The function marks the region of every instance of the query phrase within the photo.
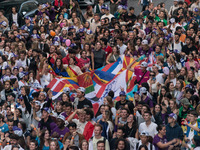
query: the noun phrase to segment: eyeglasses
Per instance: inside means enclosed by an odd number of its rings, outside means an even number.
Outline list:
[[[149,76],[156,76],[151,74],[150,74]]]

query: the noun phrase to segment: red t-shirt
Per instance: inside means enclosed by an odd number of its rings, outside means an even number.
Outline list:
[[[105,51],[106,55],[106,57],[112,52],[112,48],[110,46],[106,46],[106,47],[102,49]]]

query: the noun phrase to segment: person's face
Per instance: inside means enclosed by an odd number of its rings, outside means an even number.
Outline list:
[[[163,127],[161,131],[160,129],[160,133],[163,135],[166,135],[166,127]]]
[[[186,41],[186,45],[190,45],[190,41],[191,42],[189,38],[187,38]]]
[[[197,119],[194,115],[190,114],[190,122],[194,123]]]
[[[59,103],[57,103],[56,106],[56,110],[62,110],[62,105]]]
[[[64,125],[64,124],[63,120],[59,119],[58,118],[56,123],[58,127],[58,128],[62,128]]]
[[[146,113],[144,115],[144,119],[145,121],[149,121],[151,118],[150,114]]]
[[[50,145],[50,150],[56,150],[57,148],[56,143],[55,142],[51,142]]]
[[[10,83],[9,82],[5,82],[4,86],[5,90],[9,90],[11,87]]]
[[[55,52],[55,48],[56,47],[52,46],[50,48],[50,53],[54,53]]]
[[[45,99],[45,94],[41,92],[40,93],[38,97],[39,100],[42,101]]]
[[[174,6],[177,6],[178,4],[178,2],[176,1],[174,1]]]
[[[83,97],[83,93],[79,90],[77,90],[77,96],[78,98],[82,98]]]
[[[175,77],[175,76],[174,72],[170,72],[170,74],[169,74],[171,79],[174,79]]]
[[[128,114],[126,110],[122,110],[121,113],[122,118],[126,118]]]
[[[19,142],[15,139],[10,139],[10,142],[12,146],[19,144],[17,143]]]
[[[158,68],[155,66],[152,67],[153,72],[158,72]]]
[[[194,72],[190,71],[188,73],[188,78],[192,79],[193,77],[193,73]]]
[[[94,18],[95,22],[98,22],[100,18],[99,16],[95,15]]]
[[[178,90],[181,86],[181,85],[180,81],[177,81],[176,83],[176,87]]]
[[[45,133],[44,137],[45,139],[49,139],[50,135],[48,130],[46,130]]]
[[[160,53],[160,47],[158,46],[156,46],[155,51],[156,53]]]
[[[65,110],[66,114],[70,114],[72,110],[72,108],[70,107],[65,107]]]
[[[9,131],[13,131],[13,125],[14,123],[9,121],[8,124]]]
[[[118,150],[124,150],[125,146],[125,145],[124,141],[120,141],[118,144]]]
[[[97,136],[101,135],[101,131],[102,132],[100,127],[99,126],[95,126],[94,131],[95,136]]]
[[[97,150],[105,150],[105,144],[103,143],[99,143],[97,146]]]
[[[122,95],[120,97],[120,101],[123,102],[127,101],[126,100],[126,96]]]
[[[170,90],[174,90],[174,84],[172,83],[170,83],[169,88]]]
[[[123,131],[119,129],[117,131],[117,136],[118,138],[122,138],[123,136]]]
[[[48,118],[49,114],[44,110],[42,112],[42,118]]]
[[[61,60],[59,59],[57,59],[56,64],[58,66],[62,65],[61,64]]]
[[[175,107],[175,103],[174,102],[170,100],[169,103],[170,108],[173,109]]]
[[[86,114],[84,113],[80,114],[79,115],[79,121],[81,122],[85,122],[86,116],[85,118]]]
[[[155,111],[156,113],[160,112],[160,106],[158,105],[155,106]]]
[[[140,135],[140,137],[142,144],[146,144],[148,141],[148,137],[144,135]]]
[[[74,127],[69,127],[69,130],[70,134],[71,134],[76,131],[76,128]]]
[[[29,147],[30,150],[36,150],[36,146],[34,142],[30,142]]]
[[[101,44],[98,42],[96,45],[97,50],[100,50],[101,48]]]
[[[189,61],[193,60],[193,57],[190,53],[188,56]]]
[[[87,52],[83,51],[81,56],[82,58],[86,58],[86,53]]]
[[[141,110],[141,112],[143,115],[146,110],[147,112],[147,109],[144,105]]]
[[[88,150],[88,146],[87,142],[83,142],[82,145],[82,150]],[[97,147],[98,149],[98,146]]]
[[[127,119],[127,122],[133,122],[134,121],[133,116],[134,115],[130,114]]]

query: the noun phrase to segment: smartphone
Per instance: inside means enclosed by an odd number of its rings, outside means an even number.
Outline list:
[[[11,108],[11,112],[14,112],[14,105],[12,103]]]

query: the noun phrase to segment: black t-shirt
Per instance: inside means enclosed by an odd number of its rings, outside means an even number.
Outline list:
[[[77,109],[81,109],[86,107],[87,108],[93,108],[91,101],[85,98],[83,101],[79,101],[77,107]]]
[[[193,46],[190,48],[189,49],[187,45],[184,45],[182,49],[182,53],[183,51],[186,55],[190,55],[188,54],[191,53],[193,51],[194,51],[198,54],[197,48],[194,46]]]
[[[120,107],[124,107],[127,103],[130,113],[133,113],[134,104],[131,102],[127,100],[126,101],[126,102],[122,104],[121,101],[119,101],[116,103],[116,107],[117,111]]]

